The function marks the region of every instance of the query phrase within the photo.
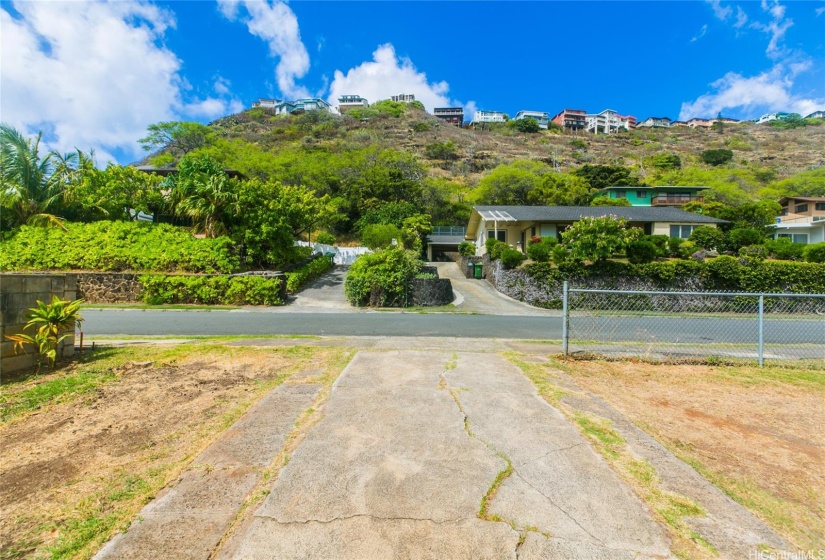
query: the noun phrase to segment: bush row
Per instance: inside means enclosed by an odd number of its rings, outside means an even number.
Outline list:
[[[234,253],[234,244],[229,238],[197,239],[184,229],[165,224],[154,224],[143,222],[121,222],[102,221],[91,223],[65,223],[66,229],[24,226],[5,235],[0,241],[0,270],[90,270],[113,271],[133,270],[140,271],[213,273],[233,273],[240,269],[239,259]]]
[[[327,256],[321,256],[294,271],[286,273],[287,281],[287,293],[293,293],[298,292],[308,283],[319,277],[326,272],[334,267],[333,257]]]
[[[222,276],[142,275],[137,278],[144,288],[141,297],[144,302],[151,305],[171,304],[234,305],[282,305],[281,290],[282,279],[256,276],[238,276],[234,277]]]
[[[419,271],[421,264],[414,252],[395,247],[389,248],[360,256],[349,269],[345,281],[345,294],[349,302],[357,306],[407,306],[409,298],[409,284]]]

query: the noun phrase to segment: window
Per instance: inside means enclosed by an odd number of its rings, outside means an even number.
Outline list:
[[[616,193],[616,198],[626,198],[626,192],[623,190],[617,190]]]
[[[693,231],[697,226],[691,225],[670,225],[670,238],[677,238],[688,239]]]
[[[781,209],[781,216],[785,216],[788,215],[789,208],[787,206],[783,206]]]
[[[506,242],[506,230],[499,229],[497,232],[493,229],[487,230],[487,238],[490,239],[496,237],[496,232],[498,241]]]
[[[648,194],[647,191],[636,191],[636,197],[639,199],[646,199]]]
[[[825,211],[825,202],[819,202],[815,203],[815,210],[820,211]]]
[[[777,238],[786,238],[790,239],[794,243],[808,244],[808,234],[787,234],[781,233],[777,234]]]
[[[808,210],[808,205],[809,204],[805,203],[803,204],[799,204],[795,206],[795,213],[800,213],[807,212]]]

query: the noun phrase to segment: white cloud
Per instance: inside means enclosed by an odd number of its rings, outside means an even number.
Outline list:
[[[75,147],[95,150],[99,161],[116,158],[112,154],[120,154],[120,159],[131,161],[143,154],[136,140],[144,135],[148,124],[164,120],[177,120],[182,115],[214,117],[224,113],[236,102],[226,93],[187,103],[180,92],[186,85],[179,73],[182,64],[175,54],[160,44],[167,30],[175,27],[174,14],[146,2],[18,2],[13,3],[15,14],[0,8],[2,59],[2,119],[30,136],[43,129],[45,143],[51,148],[68,151]]]
[[[701,28],[698,34],[692,38],[690,42],[695,42],[704,37],[707,32],[708,28],[708,24],[704,24]]]
[[[771,37],[765,53],[772,59],[777,59],[788,54],[787,50],[782,47],[781,44],[787,31],[793,24],[793,20],[789,18],[785,19],[785,6],[781,5],[778,0],[762,0],[761,4],[762,10],[770,14],[772,19],[769,23],[752,22],[751,27],[758,29],[768,34]]]
[[[825,7],[815,8],[815,13],[817,17],[825,13]]]
[[[296,85],[296,80],[304,77],[310,68],[310,61],[308,53],[301,39],[297,18],[292,10],[283,2],[275,0],[218,0],[219,7],[223,15],[231,21],[241,21],[245,23],[250,33],[262,39],[268,43],[271,56],[279,58],[275,71],[276,80],[281,93],[289,99],[310,97],[310,93],[305,87]],[[241,13],[241,8],[245,8],[245,14]]]
[[[737,10],[736,21],[733,28],[740,29],[746,24],[748,20],[748,16],[740,6],[737,6]]]
[[[712,84],[713,92],[702,95],[693,102],[682,103],[679,119],[684,120],[696,117],[707,118],[723,113],[732,111],[740,118],[754,118],[764,113],[778,111],[796,112],[803,115],[825,108],[825,97],[811,98],[794,94],[792,90],[795,76],[810,68],[810,63],[803,62],[788,65],[778,64],[771,69],[756,76],[746,77],[731,71]]]
[[[710,4],[717,19],[724,21],[732,15],[733,11],[731,7],[725,7],[721,6],[721,0],[706,0]]]
[[[347,94],[356,94],[366,98],[370,103],[402,93],[415,95],[416,100],[421,101],[430,112],[435,107],[444,107],[450,104],[448,83],[444,81],[433,83],[428,82],[426,74],[418,71],[409,58],[398,58],[392,44],[385,44],[378,47],[373,54],[373,60],[364,62],[344,73],[339,70],[335,70],[328,101],[335,105],[339,96]]]

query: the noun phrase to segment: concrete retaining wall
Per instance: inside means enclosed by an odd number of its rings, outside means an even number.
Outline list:
[[[24,353],[14,354],[14,342],[6,340],[6,336],[25,332],[30,335],[34,333],[34,329],[22,330],[26,323],[30,308],[36,307],[36,300],[50,302],[54,295],[64,300],[77,300],[77,280],[75,274],[35,274],[1,273],[0,278],[0,341],[0,372],[5,373],[35,366],[37,354],[31,346],[25,345]],[[74,332],[73,334],[63,341],[58,349],[58,358],[71,356],[74,351]]]

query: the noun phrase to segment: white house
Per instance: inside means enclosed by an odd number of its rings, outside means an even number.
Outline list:
[[[520,120],[528,118],[534,119],[538,124],[540,129],[547,129],[550,121],[550,116],[548,112],[532,111],[526,111],[522,110],[515,115],[514,120]]]
[[[508,119],[506,113],[494,111],[476,111],[472,121],[473,124],[482,123],[505,123]]]
[[[358,95],[343,95],[338,98],[338,110],[342,114],[352,109],[359,108],[365,108],[369,106],[367,99],[363,98]]]
[[[595,134],[602,133],[607,134],[616,133],[621,128],[628,130],[635,125],[635,118],[629,116],[627,117],[621,116],[614,110],[610,109],[606,109],[597,114],[590,114],[586,115],[586,130]]]
[[[781,215],[776,220],[773,238],[787,238],[796,243],[811,244],[825,241],[825,197],[784,197],[779,202],[782,207]]]

